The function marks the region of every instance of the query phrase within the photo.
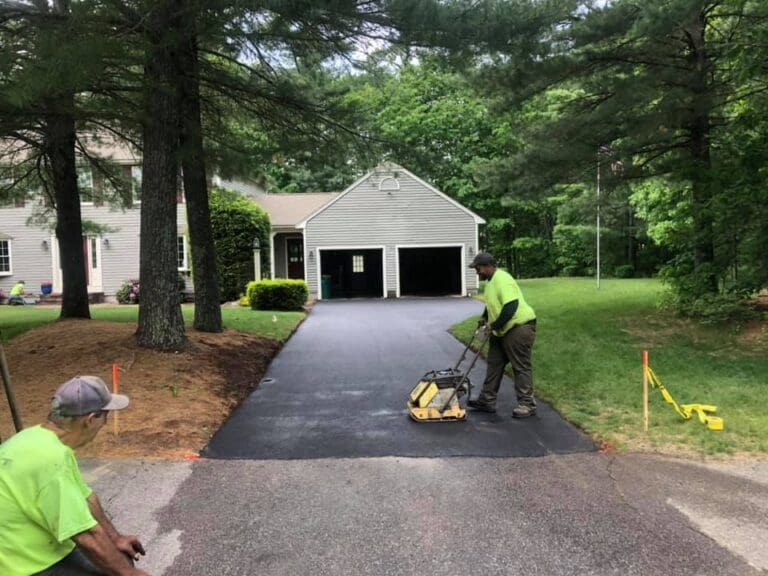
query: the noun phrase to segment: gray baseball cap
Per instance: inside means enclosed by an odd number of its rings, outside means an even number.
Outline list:
[[[495,258],[488,252],[478,252],[475,256],[472,262],[470,263],[469,268],[475,268],[480,265],[488,265],[495,266],[496,262]]]
[[[103,380],[96,376],[76,376],[59,387],[52,398],[52,410],[62,416],[80,416],[95,412],[106,410],[121,410],[128,406],[129,400],[127,396],[119,394],[112,394]]]

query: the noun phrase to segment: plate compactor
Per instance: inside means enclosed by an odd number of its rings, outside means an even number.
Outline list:
[[[460,404],[459,399],[466,394],[468,398],[471,393],[471,382],[469,376],[479,357],[482,349],[488,338],[490,333],[478,328],[473,335],[470,341],[465,348],[459,360],[454,367],[426,372],[409,394],[407,405],[409,416],[417,422],[432,422],[461,421],[466,419],[466,409]],[[466,371],[460,368],[479,333],[479,345]]]

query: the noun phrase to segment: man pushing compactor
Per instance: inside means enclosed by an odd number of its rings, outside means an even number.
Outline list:
[[[486,306],[480,324],[490,331],[487,359],[487,371],[480,395],[477,399],[470,399],[467,405],[476,410],[487,412],[496,412],[496,400],[506,364],[510,362],[514,375],[514,382],[518,405],[513,410],[513,417],[524,418],[536,415],[536,405],[533,392],[533,381],[531,361],[531,354],[536,332],[536,316],[534,311],[525,301],[517,283],[511,275],[505,271],[497,268],[495,258],[487,252],[478,252],[469,267],[475,269],[480,279],[487,281],[484,293]]]

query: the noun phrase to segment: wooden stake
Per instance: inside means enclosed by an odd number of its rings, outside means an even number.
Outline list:
[[[0,344],[0,372],[2,377],[5,393],[8,400],[10,410],[16,431],[19,432],[24,428],[22,422],[11,383],[10,375],[4,351],[2,344]]]
[[[112,368],[112,373],[113,393],[115,394],[119,393],[119,366],[117,363],[113,363]],[[119,433],[118,426],[118,411],[114,411],[113,416],[113,433],[116,437]]]
[[[644,432],[648,433],[649,419],[649,402],[648,379],[648,351],[644,349],[643,354],[643,420]]]

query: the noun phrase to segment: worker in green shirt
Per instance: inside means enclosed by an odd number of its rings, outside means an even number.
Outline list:
[[[127,407],[128,397],[111,393],[102,379],[94,376],[78,376],[59,387],[54,396],[48,422],[21,431],[0,446],[0,575],[5,576],[39,576],[96,575],[149,576],[132,565],[145,552],[137,536],[121,535],[106,516],[97,497],[83,480],[73,450],[91,442],[105,424],[109,412]]]
[[[511,364],[514,375],[514,382],[518,405],[513,410],[513,417],[524,418],[536,415],[536,403],[534,398],[531,355],[536,333],[536,316],[534,311],[525,301],[517,283],[511,275],[505,271],[497,268],[495,258],[487,252],[478,252],[469,267],[475,269],[480,279],[487,282],[484,293],[486,307],[480,322],[490,333],[486,376],[479,398],[468,400],[468,406],[479,411],[496,413],[496,400],[507,363]]]
[[[21,280],[14,285],[9,294],[8,305],[18,304],[25,305],[24,299],[24,295],[25,281]]]

